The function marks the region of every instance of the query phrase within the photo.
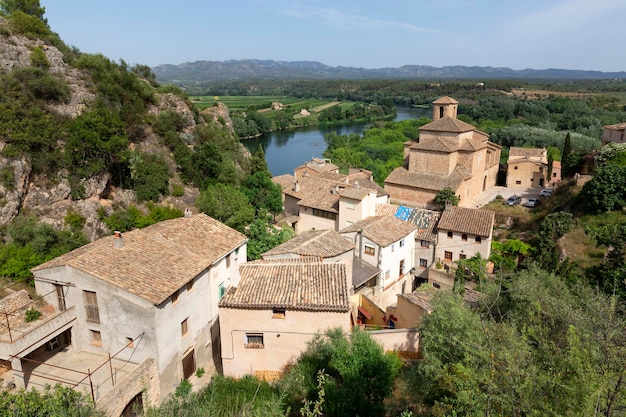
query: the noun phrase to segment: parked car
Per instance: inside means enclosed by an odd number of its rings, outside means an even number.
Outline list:
[[[511,206],[515,205],[520,204],[521,200],[520,196],[514,195],[510,197],[509,197],[506,202],[507,205]]]
[[[544,197],[548,197],[552,195],[553,190],[551,189],[542,189],[540,193],[541,196]]]
[[[536,198],[529,198],[525,204],[524,205],[524,206],[533,208],[536,207],[541,204],[541,200],[540,200]]]

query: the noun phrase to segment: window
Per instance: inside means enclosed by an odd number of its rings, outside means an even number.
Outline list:
[[[224,295],[226,290],[223,282],[219,284],[218,289],[218,299],[222,300],[221,299]]]
[[[557,175],[558,174],[554,173],[552,175],[555,179]]]
[[[405,271],[405,260],[403,259],[404,260],[400,260],[399,267],[399,276],[400,276],[404,275]]]
[[[54,284],[55,289],[57,298],[57,302],[59,311],[65,311],[66,309],[65,296],[64,289],[62,285]]]
[[[229,254],[227,257],[226,255],[226,267],[228,270],[231,266],[231,259]]]
[[[101,332],[96,330],[90,330],[91,336],[91,344],[95,346],[102,346],[102,343]]]
[[[337,216],[337,213],[334,213],[326,211],[313,208],[312,211],[315,216],[327,218],[332,220],[336,220]]]
[[[516,180],[516,185],[521,185],[521,180]]]
[[[462,241],[467,241],[468,239],[467,234],[462,234]]]
[[[399,244],[399,245],[401,248],[404,247],[405,243],[404,239],[402,239]]]
[[[235,259],[238,259],[239,251],[239,247],[236,248],[234,254],[235,252]]]
[[[459,259],[466,259],[466,254],[462,253],[459,255]]]
[[[453,238],[453,234],[450,230],[448,233],[447,231],[447,237],[448,239],[452,239]]]
[[[263,348],[264,346],[264,342],[263,333],[246,333],[246,342],[244,347],[247,348]]]
[[[476,244],[480,244],[482,241],[481,237],[480,236],[476,236],[475,241]]]
[[[441,288],[439,283],[434,283],[432,284],[434,288],[440,289]]]
[[[91,291],[83,291],[84,297],[84,301],[87,317],[87,322],[100,323],[99,312],[96,293]]]
[[[174,292],[171,297],[172,303],[172,304],[176,304],[177,303],[179,298],[179,294],[178,290]]]
[[[385,279],[389,279],[390,277],[390,270],[387,270],[385,273]]]
[[[188,334],[189,330],[188,325],[188,317],[181,322],[181,336],[184,337]]]
[[[373,246],[365,245],[365,254],[374,256],[373,255],[375,254],[375,248]]]
[[[518,166],[516,166],[515,165],[514,170],[517,170],[518,168]]]
[[[272,318],[285,318],[286,314],[286,309],[282,308],[275,308],[273,309],[272,310]]]
[[[354,210],[355,208],[355,203],[353,202],[346,202],[345,206],[347,209],[351,209]]]
[[[396,243],[392,244],[391,249],[392,252],[396,251],[395,250],[395,244]]]
[[[126,337],[127,342],[126,347],[134,347],[134,339],[130,337]]]
[[[192,278],[192,280],[188,282],[186,286],[187,292],[191,292],[193,289],[194,284],[194,280]]]
[[[427,263],[428,265],[427,259],[420,258],[419,260],[419,264],[420,268],[427,268]]]
[[[452,252],[446,251],[445,250],[444,255],[445,260],[447,260],[451,261],[452,259]]]
[[[423,248],[429,248],[430,242],[425,240],[421,240],[420,242],[420,246]]]

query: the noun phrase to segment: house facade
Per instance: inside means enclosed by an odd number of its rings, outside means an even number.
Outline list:
[[[602,141],[603,146],[609,143],[626,143],[626,122],[617,124],[604,126],[603,128]]]
[[[164,221],[142,229],[100,239],[32,269],[38,294],[47,294],[46,301],[61,311],[72,311],[73,316],[65,342],[66,346],[76,352],[91,352],[104,355],[116,353],[118,359],[138,363],[150,358],[156,361],[156,378],[158,397],[148,399],[148,403],[157,404],[173,391],[180,382],[194,374],[196,369],[202,367],[213,373],[219,364],[215,362],[219,340],[219,329],[217,324],[218,302],[227,287],[239,283],[239,265],[246,262],[246,236],[203,214]]]
[[[295,361],[314,335],[330,328],[339,328],[345,332],[349,332],[353,324],[350,305],[345,264],[341,262],[329,263],[300,259],[275,259],[250,262],[240,266],[241,279],[238,286],[230,288],[219,303],[222,360],[224,376],[240,377],[250,374],[266,379],[277,379],[288,365]]]
[[[340,234],[355,244],[355,254],[357,258],[381,271],[378,280],[373,288],[373,293],[367,296],[380,306],[384,307],[394,302],[396,294],[410,292],[412,288],[414,261],[415,235],[416,227],[412,224],[401,220],[392,215],[368,217],[339,231]]]
[[[331,229],[336,231],[364,217],[374,215],[376,204],[388,202],[388,194],[377,184],[373,180],[371,172],[364,170],[355,170],[347,174],[340,174],[332,170],[317,172],[306,165],[296,169],[294,176],[286,175],[273,178],[274,182],[280,185],[283,191],[284,213],[287,220],[294,228],[296,234],[311,230]]]
[[[457,119],[458,102],[450,97],[443,97],[433,102],[433,122],[420,127],[420,138],[404,143],[404,166],[396,168],[385,180],[385,190],[389,193],[391,200],[402,204],[428,206],[440,190],[447,187],[452,188],[460,198],[460,205],[471,204],[474,198],[487,189],[495,186],[498,172],[501,146],[489,141],[489,136],[485,133],[477,130],[474,126]]]
[[[509,156],[507,166],[507,187],[516,188],[539,188],[553,185],[557,183],[561,180],[561,175],[560,162],[554,160],[552,168],[550,170],[546,149],[511,147],[509,152]]]

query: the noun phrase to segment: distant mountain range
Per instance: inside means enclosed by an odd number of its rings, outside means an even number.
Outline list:
[[[626,72],[609,72],[559,69],[548,69],[538,70],[534,69],[514,70],[506,67],[454,66],[435,67],[424,65],[407,65],[397,68],[370,69],[338,66],[334,67],[313,61],[295,61],[291,62],[268,60],[230,60],[226,61],[200,61],[176,65],[166,64],[151,68],[160,83],[192,83],[212,81],[229,81],[259,79],[425,79],[505,79],[509,78],[526,79],[601,79],[626,78]]]

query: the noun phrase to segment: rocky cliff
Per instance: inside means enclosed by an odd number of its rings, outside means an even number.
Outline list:
[[[98,212],[104,210],[110,212],[115,207],[126,207],[137,202],[133,191],[114,187],[111,183],[110,173],[104,172],[95,177],[81,179],[80,182],[84,188],[83,198],[73,199],[67,171],[34,174],[31,161],[25,156],[9,157],[0,156],[0,226],[12,221],[21,211],[28,210],[37,214],[41,220],[59,228],[64,227],[64,218],[68,212],[78,213],[86,219],[84,231],[91,240],[109,231],[99,219]],[[58,76],[71,89],[71,96],[62,103],[50,103],[48,110],[68,118],[74,118],[90,107],[96,96],[88,73],[68,65],[59,49],[41,40],[11,34],[7,33],[0,34],[0,69],[4,73],[31,65],[31,53],[36,48],[42,49],[49,63],[48,73]],[[185,100],[173,94],[156,94],[157,103],[147,110],[149,116],[172,109],[183,116],[185,124],[182,131],[184,135],[191,135],[197,124],[210,119],[222,124],[232,132],[232,127],[227,108],[222,105],[209,109],[196,117],[193,110]],[[133,141],[131,147],[145,153],[157,153],[167,161],[173,176],[171,181],[182,184],[176,175],[176,166],[169,150],[161,144],[148,123],[144,123],[141,141]],[[176,198],[170,197],[163,199],[159,204],[168,204],[183,208],[192,207],[198,191],[192,187],[185,187],[184,195]],[[6,144],[0,137],[0,155]],[[6,21],[0,18],[0,27],[6,26]]]

